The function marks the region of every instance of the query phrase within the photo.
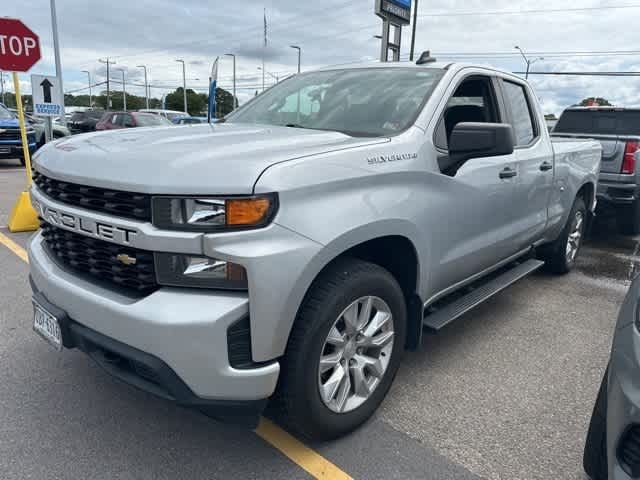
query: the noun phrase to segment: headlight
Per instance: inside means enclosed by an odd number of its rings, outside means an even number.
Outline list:
[[[263,227],[270,223],[277,210],[277,198],[276,194],[245,197],[213,197],[191,198],[153,197],[153,222],[156,227],[166,229],[207,232],[235,229],[258,228]]]
[[[236,290],[246,290],[248,286],[246,272],[243,266],[232,263],[208,257],[166,253],[155,253],[155,259],[157,280],[159,284],[168,286],[223,289]]]

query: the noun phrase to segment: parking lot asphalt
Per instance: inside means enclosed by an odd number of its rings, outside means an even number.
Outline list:
[[[581,462],[583,442],[595,395],[607,360],[617,311],[638,261],[638,239],[618,236],[611,224],[599,220],[589,243],[583,250],[576,271],[562,278],[541,272],[525,279],[471,312],[437,336],[426,337],[421,351],[407,355],[391,391],[379,412],[365,427],[340,441],[305,446],[337,471],[356,479],[584,479]],[[0,243],[0,444],[0,478],[14,479],[243,478],[310,478],[303,454],[292,459],[270,438],[225,426],[131,388],[109,377],[79,352],[56,353],[32,332],[28,264]],[[11,234],[4,228],[10,210],[25,181],[17,162],[0,162],[0,233],[24,248],[30,234]]]

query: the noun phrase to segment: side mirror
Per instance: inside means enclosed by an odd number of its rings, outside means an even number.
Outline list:
[[[467,160],[474,158],[489,157],[513,154],[515,143],[512,126],[508,124],[486,123],[459,123],[454,128],[449,140],[449,155],[454,162],[458,164],[458,167]]]

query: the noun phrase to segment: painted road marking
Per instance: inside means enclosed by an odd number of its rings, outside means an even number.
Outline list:
[[[352,477],[340,469],[338,467],[282,429],[268,419],[262,418],[258,427],[254,432],[272,446],[278,450],[298,466],[303,469],[316,479],[329,480],[353,480]],[[25,262],[29,262],[26,250],[2,233],[0,231],[0,242]]]
[[[10,250],[24,261],[28,263],[28,257],[27,253],[23,248],[8,237],[0,232],[0,242],[4,245]]]
[[[268,419],[262,418],[260,423],[255,433],[262,438],[315,478],[319,479],[334,480],[352,480],[352,477],[347,474],[316,452],[276,425]]]

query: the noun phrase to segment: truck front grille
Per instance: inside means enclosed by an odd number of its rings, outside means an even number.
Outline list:
[[[8,129],[0,129],[0,140],[4,141],[11,140],[20,140],[21,136],[20,131],[19,129],[10,128]]]
[[[155,272],[153,252],[128,247],[124,247],[101,240],[92,238],[59,228],[42,221],[42,232],[47,250],[62,265],[76,272],[89,276],[107,284],[139,295],[149,294],[158,288]],[[129,260],[136,260],[127,265],[118,260],[118,256],[128,256]]]
[[[151,221],[151,195],[128,192],[81,185],[53,179],[38,172],[33,172],[33,181],[42,192],[49,197],[60,202],[90,210],[138,220]]]

